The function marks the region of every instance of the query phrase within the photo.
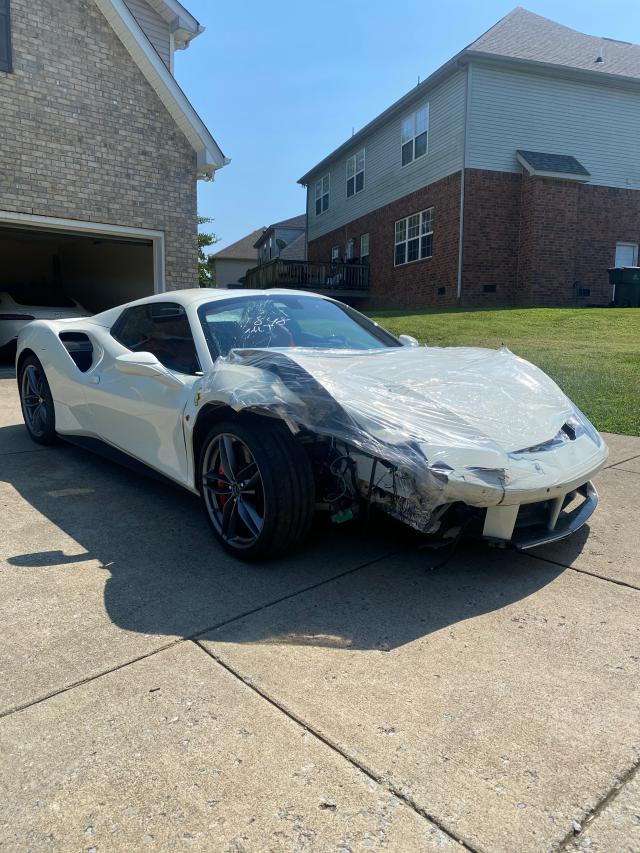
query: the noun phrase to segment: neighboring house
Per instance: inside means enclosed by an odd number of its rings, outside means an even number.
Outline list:
[[[198,285],[196,179],[209,179],[228,161],[172,76],[174,50],[185,48],[203,29],[178,0],[0,0],[0,102],[2,106],[2,130],[0,134],[0,290],[35,283],[61,288],[93,311],[156,291]]]
[[[238,284],[245,275],[248,269],[255,267],[258,262],[258,255],[255,243],[266,228],[260,228],[221,250],[211,255],[213,259],[215,274],[215,286],[219,288],[226,288],[232,285]]]
[[[611,300],[606,268],[618,263],[637,264],[640,233],[640,46],[584,35],[518,7],[299,179],[307,187],[308,259],[322,261],[347,255],[370,258],[370,306],[400,307],[463,304],[603,304]]]
[[[306,230],[307,216],[303,214],[273,224],[266,228],[255,243],[258,254],[258,263],[262,264],[279,257],[291,260],[306,260]]]

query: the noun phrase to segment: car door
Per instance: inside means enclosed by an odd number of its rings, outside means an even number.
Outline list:
[[[88,389],[90,411],[97,435],[119,449],[179,482],[188,484],[189,468],[183,426],[184,409],[194,392],[194,386],[199,380],[199,367],[194,340],[185,310],[180,304],[168,302],[148,302],[125,309],[113,327],[97,382]],[[150,352],[164,365],[175,382],[169,385],[152,376],[131,375],[120,370],[116,362],[117,356],[128,353]]]

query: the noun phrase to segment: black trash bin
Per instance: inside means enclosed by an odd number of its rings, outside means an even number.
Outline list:
[[[615,307],[640,307],[640,267],[618,267],[608,269],[610,284],[614,286],[614,290],[613,303]]]

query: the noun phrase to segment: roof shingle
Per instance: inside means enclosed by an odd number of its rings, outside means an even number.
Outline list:
[[[640,45],[584,34],[531,12],[521,7],[517,7],[466,48],[466,50],[500,57],[537,62],[640,79]]]
[[[257,260],[257,253],[255,247],[255,242],[261,235],[266,228],[259,228],[244,237],[221,250],[213,254],[213,258],[227,259],[250,260]]]
[[[590,178],[590,174],[586,168],[574,157],[570,155],[566,155],[522,150],[518,149],[516,152],[518,158],[529,171],[541,173],[551,173],[587,179]]]

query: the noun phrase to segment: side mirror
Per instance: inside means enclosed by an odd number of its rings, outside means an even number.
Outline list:
[[[420,345],[418,341],[415,337],[409,335],[403,334],[398,338],[401,343],[403,347],[419,347]]]
[[[117,356],[115,360],[115,365],[118,370],[126,374],[154,378],[171,388],[178,388],[182,387],[182,382],[171,374],[161,363],[156,356],[149,352],[133,352]]]

